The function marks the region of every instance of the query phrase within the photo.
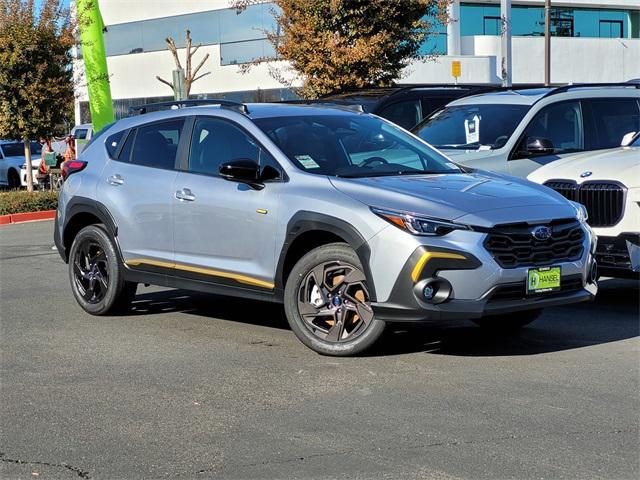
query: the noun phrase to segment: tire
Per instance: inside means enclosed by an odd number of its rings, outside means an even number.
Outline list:
[[[501,315],[489,316],[478,319],[474,319],[473,322],[485,329],[489,330],[511,332],[516,331],[528,325],[537,319],[542,313],[543,309],[534,309],[536,310],[531,310]]]
[[[87,312],[93,315],[103,315],[123,313],[128,310],[135,296],[137,283],[124,281],[123,269],[117,253],[115,243],[102,224],[85,226],[75,237],[69,253],[69,275],[72,291],[79,305]]]
[[[381,336],[385,327],[385,321],[375,319],[370,303],[366,279],[358,255],[345,243],[332,243],[314,249],[301,258],[294,266],[286,282],[284,296],[284,303],[287,320],[297,337],[308,347],[320,354],[334,356],[347,356],[361,353],[373,345]],[[316,277],[323,278],[316,283]]]
[[[19,174],[14,169],[10,169],[8,172],[7,180],[9,189],[17,189],[21,187]]]

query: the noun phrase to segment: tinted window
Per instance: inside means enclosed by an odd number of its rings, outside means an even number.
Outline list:
[[[110,158],[114,158],[126,132],[127,131],[121,131],[114,134],[107,138],[105,142],[105,146],[107,150],[108,154]]]
[[[10,157],[17,156],[24,157],[24,144],[16,142],[17,143],[3,144],[1,147],[3,151],[5,157]],[[32,156],[37,155],[41,155],[42,147],[39,143],[35,142],[31,142],[31,152]]]
[[[213,118],[201,118],[196,120],[191,143],[191,149],[189,161],[189,172],[219,175],[219,166],[224,163],[240,159],[249,159],[258,163],[259,155],[259,147],[244,131],[227,121]]]
[[[562,102],[545,107],[539,112],[535,116],[528,126],[525,132],[525,139],[534,137],[548,139],[553,143],[555,154],[566,153],[584,150],[584,144],[581,108],[579,102]]]
[[[334,176],[355,177],[433,173],[458,173],[459,169],[436,151],[425,145],[406,132],[373,116],[353,115],[319,115],[304,117],[280,117],[256,119],[255,123],[270,137],[298,168],[309,173]]]
[[[130,162],[131,155],[133,148],[133,144],[135,140],[136,134],[137,131],[135,129],[130,131],[127,137],[124,145],[118,156],[118,160],[125,162]]]
[[[179,141],[184,121],[180,119],[170,121],[157,123],[150,125],[139,127],[137,133],[134,144],[131,162],[140,165],[165,169],[173,169],[175,165]]]
[[[488,104],[484,105],[470,105],[450,106],[437,113],[415,128],[414,133],[437,148],[448,149],[494,149],[503,147],[529,109],[529,106],[521,105],[497,104]]]
[[[75,138],[78,139],[86,139],[88,130],[86,129],[76,129],[74,135]]]
[[[419,100],[415,99],[395,103],[382,109],[379,115],[397,124],[406,129],[409,129],[419,123],[422,117],[421,105]]]
[[[607,99],[591,99],[583,101],[589,106],[591,111],[595,129],[595,134],[589,137],[595,144],[591,147],[596,149],[603,148],[611,148],[619,146],[623,137],[628,133],[640,131],[640,111],[637,100],[633,98],[611,98]]]

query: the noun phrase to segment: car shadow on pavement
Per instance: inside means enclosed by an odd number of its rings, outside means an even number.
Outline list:
[[[599,292],[595,301],[547,309],[539,319],[521,330],[513,333],[487,331],[476,326],[470,322],[447,328],[430,328],[423,326],[391,329],[372,355],[389,355],[423,351],[436,354],[463,356],[499,356],[530,355],[579,348],[632,338],[640,336],[640,281],[607,279],[600,282]]]
[[[424,352],[434,354],[465,356],[496,356],[529,355],[584,347],[627,339],[640,336],[639,306],[640,282],[627,280],[606,279],[600,283],[600,289],[596,300],[592,302],[547,309],[541,317],[529,326],[513,334],[486,331],[476,326],[472,322],[462,321],[451,327],[438,327],[415,324],[395,324],[388,327],[383,337],[366,355],[370,357],[395,355]],[[278,304],[178,290],[155,291],[146,293],[141,289],[133,304],[133,309],[128,315],[147,315],[177,312],[211,318],[282,329],[289,329],[282,306]]]

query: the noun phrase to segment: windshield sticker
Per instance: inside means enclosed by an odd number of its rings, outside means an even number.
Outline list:
[[[473,117],[465,119],[464,123],[465,127],[466,143],[468,144],[479,143],[479,136],[480,118],[478,115],[474,115]]]
[[[315,162],[311,156],[307,155],[296,155],[295,157],[299,162],[305,169],[311,169],[320,168],[320,166]]]

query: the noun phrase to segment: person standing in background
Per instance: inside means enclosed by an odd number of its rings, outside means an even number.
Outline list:
[[[67,145],[66,149],[63,155],[63,163],[68,161],[75,160],[77,156],[75,146],[75,138],[73,135],[69,135],[65,140]]]

